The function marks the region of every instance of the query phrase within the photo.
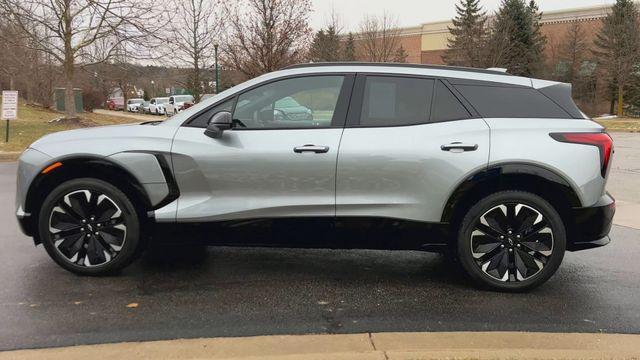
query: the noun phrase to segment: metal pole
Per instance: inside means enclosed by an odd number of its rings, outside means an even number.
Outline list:
[[[215,62],[215,72],[216,90],[216,94],[220,93],[219,77],[218,56],[218,44],[214,44]]]
[[[9,121],[7,118],[6,123],[6,131],[5,142],[8,143],[9,141]]]

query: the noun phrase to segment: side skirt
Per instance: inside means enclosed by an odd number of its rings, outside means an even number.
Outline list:
[[[197,244],[230,246],[309,248],[350,249],[413,250],[436,252],[443,252],[447,250],[449,242],[449,226],[445,223],[428,223],[382,218],[277,218],[275,219],[262,219],[227,221],[207,223],[156,223],[153,237],[155,242],[175,244]]]

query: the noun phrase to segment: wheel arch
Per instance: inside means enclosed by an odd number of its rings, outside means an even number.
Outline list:
[[[480,199],[492,193],[505,190],[516,190],[527,191],[540,196],[551,203],[557,210],[566,223],[570,224],[571,209],[582,206],[582,202],[579,195],[570,182],[557,172],[542,165],[526,163],[505,163],[492,165],[470,176],[459,184],[449,197],[443,211],[441,221],[445,223],[455,223],[461,220],[467,210]]]
[[[140,181],[129,171],[114,161],[108,158],[91,155],[76,155],[78,156],[60,158],[47,163],[34,179],[29,188],[25,200],[25,211],[31,213],[33,230],[31,229],[36,244],[40,243],[37,230],[39,205],[46,197],[52,189],[69,180],[85,177],[99,179],[110,183],[119,188],[133,202],[135,207],[139,210],[139,214],[142,221],[148,218],[149,211],[153,209],[147,193]],[[42,171],[53,164],[60,162],[62,165],[48,172]]]

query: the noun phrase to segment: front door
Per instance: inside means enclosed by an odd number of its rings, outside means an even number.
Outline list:
[[[187,126],[181,127],[175,136],[172,152],[174,169],[181,194],[178,200],[177,221],[209,221],[260,218],[314,216],[335,216],[335,181],[337,156],[353,80],[352,76],[338,75],[290,77],[258,86],[219,103],[192,119]],[[209,118],[218,111],[233,111],[234,129],[225,131],[221,137],[214,139],[203,134]]]

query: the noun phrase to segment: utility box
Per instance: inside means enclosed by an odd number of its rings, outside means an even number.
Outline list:
[[[54,109],[61,112],[64,112],[66,108],[65,101],[65,88],[54,88]],[[78,88],[74,88],[75,106],[77,113],[83,112],[84,106],[83,108],[82,90]]]

